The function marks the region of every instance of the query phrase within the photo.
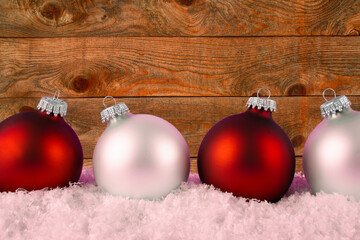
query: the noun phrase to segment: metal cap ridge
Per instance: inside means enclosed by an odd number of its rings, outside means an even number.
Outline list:
[[[320,106],[322,116],[324,117],[328,117],[337,112],[342,112],[344,108],[345,109],[346,109],[350,107],[351,103],[345,95],[342,95],[337,97],[336,94],[335,90],[331,88],[326,88],[323,92],[323,98],[327,101]],[[325,92],[329,90],[331,90],[334,94],[334,98],[330,100],[327,100],[325,96]]]
[[[257,93],[257,97],[250,97],[248,101],[247,102],[246,107],[250,107],[254,108],[256,107],[259,109],[263,109],[266,111],[270,110],[271,112],[275,112],[276,110],[276,101],[270,99],[271,93],[269,89],[263,87],[259,89]],[[259,93],[262,89],[266,89],[269,93],[269,94],[268,98],[263,98],[259,97]]]
[[[119,103],[117,104],[115,99],[111,96],[106,96],[103,100],[103,104],[105,107],[105,108],[100,114],[102,123],[104,123],[112,118],[115,118],[116,116],[120,116],[129,112],[129,110],[125,103]],[[114,100],[115,104],[115,105],[108,107],[106,106],[104,101],[108,98],[112,98]]]
[[[42,112],[46,111],[47,116],[48,115],[52,113],[56,116],[60,114],[61,117],[65,116],[67,112],[67,104],[66,102],[59,99],[60,90],[56,90],[56,91],[53,97],[42,97],[40,101],[37,106],[38,107],[36,108]],[[57,98],[56,96],[57,93]]]

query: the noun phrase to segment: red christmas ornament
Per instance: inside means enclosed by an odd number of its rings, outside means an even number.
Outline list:
[[[8,118],[0,123],[0,191],[14,191],[19,188],[30,190],[41,189],[45,187],[53,188],[66,186],[71,182],[77,182],[82,171],[83,155],[81,144],[75,132],[65,121],[62,117],[66,114],[67,104],[54,96],[53,98],[49,97],[43,97],[38,106],[39,110],[19,113]]]
[[[232,192],[235,196],[239,196],[247,198],[255,198],[259,200],[266,200],[270,202],[275,202],[279,201],[289,188],[293,179],[295,171],[295,156],[293,147],[291,141],[283,130],[272,118],[272,111],[276,111],[276,102],[270,99],[270,94],[268,99],[256,97],[251,97],[247,104],[249,108],[246,112],[230,116],[222,120],[212,127],[206,135],[201,144],[198,154],[198,170],[200,178],[203,183],[211,184],[215,187],[219,188],[223,191]]]

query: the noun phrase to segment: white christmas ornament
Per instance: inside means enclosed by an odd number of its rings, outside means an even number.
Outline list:
[[[360,200],[360,112],[352,110],[350,106],[350,102],[345,95],[337,97],[334,90],[335,98],[327,101],[324,94],[327,89],[324,89],[323,95],[326,101],[321,107],[321,112],[324,118],[320,124],[314,129],[308,138],[305,145],[303,155],[303,167],[306,178],[314,192],[318,192],[323,191],[329,193],[339,193],[347,195],[352,195]]]
[[[155,199],[165,196],[173,190],[179,187],[182,182],[187,180],[190,168],[190,156],[187,144],[180,132],[171,124],[163,119],[152,115],[144,114],[132,114],[124,103],[115,104],[115,105],[105,109],[101,113],[102,122],[107,122],[107,128],[101,136],[98,141],[95,148],[93,158],[93,166],[96,183],[111,194],[134,198]]]

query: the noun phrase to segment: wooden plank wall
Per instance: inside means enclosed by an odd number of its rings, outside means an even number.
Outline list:
[[[182,133],[188,142],[192,158],[192,172],[196,172],[196,155],[201,140],[212,125],[226,116],[245,111],[245,102],[261,87],[269,87],[278,105],[278,110],[273,116],[288,134],[295,148],[297,159],[297,172],[302,170],[301,156],[305,141],[312,130],[321,120],[319,106],[324,102],[321,96],[323,88],[332,87],[340,94],[346,94],[352,102],[354,109],[360,110],[360,0],[277,0],[273,1],[261,0],[151,0],[147,1],[137,0],[38,0],[0,0],[0,120],[19,112],[34,109],[41,96],[52,96],[56,88],[62,91],[61,97],[68,101],[69,109],[66,119],[79,136],[84,148],[86,166],[91,165],[92,151],[98,138],[105,128],[101,123],[99,113],[103,108],[101,99],[109,94],[126,103],[133,113],[146,113],[160,116],[174,124]]]

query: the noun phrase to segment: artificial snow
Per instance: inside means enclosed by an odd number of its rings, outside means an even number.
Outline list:
[[[233,239],[360,239],[360,203],[350,197],[334,194],[321,193],[316,196],[312,195],[304,177],[300,174],[296,174],[293,183],[286,196],[279,202],[275,204],[233,197],[230,193],[224,193],[200,182],[197,174],[190,174],[188,182],[162,200],[154,201],[128,199],[108,194],[95,184],[91,169],[85,169],[80,179],[80,183],[63,189],[43,190],[29,192],[21,191],[14,193],[0,193],[0,239],[98,239],[102,240],[109,239]]]

